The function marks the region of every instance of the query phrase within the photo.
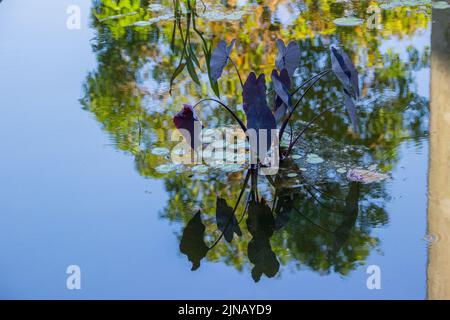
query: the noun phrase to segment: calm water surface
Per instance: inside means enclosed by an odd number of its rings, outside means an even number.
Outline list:
[[[406,298],[421,299],[426,298],[428,125],[429,112],[431,5],[381,9],[381,30],[369,30],[364,23],[357,26],[335,26],[334,19],[352,15],[367,20],[367,3],[356,1],[272,1],[259,4],[243,1],[222,1],[216,5],[206,2],[207,11],[198,3],[196,27],[208,43],[237,40],[232,56],[245,78],[251,70],[269,76],[277,57],[276,38],[299,41],[303,57],[294,77],[297,85],[330,65],[328,51],[330,44],[339,44],[350,54],[359,72],[362,96],[358,104],[361,134],[354,134],[344,108],[325,114],[295,148],[295,162],[281,171],[275,187],[264,177],[258,178],[258,193],[274,211],[271,220],[258,221],[256,228],[269,229],[261,240],[248,226],[255,217],[245,215],[245,200],[236,209],[243,235],[229,243],[223,239],[207,252],[198,269],[191,272],[192,264],[179,248],[186,225],[199,229],[194,215],[200,209],[206,245],[211,246],[220,235],[215,220],[216,195],[234,207],[246,175],[245,169],[214,167],[203,173],[185,165],[162,173],[161,169],[169,161],[154,148],[171,148],[177,143],[170,141],[173,115],[185,104],[214,94],[208,80],[200,36],[193,29],[187,30],[185,10],[181,10],[172,47],[172,35],[174,24],[172,1],[59,1],[5,0],[0,5],[0,61],[0,133],[3,138],[0,161],[0,298],[176,298],[291,299],[334,298],[357,299]],[[337,82],[330,74],[308,94],[295,118],[294,132],[327,106],[344,103]],[[240,81],[231,67],[227,67],[219,84],[222,99],[243,117]],[[186,69],[175,78],[170,95],[170,81],[184,48],[179,29],[192,40],[192,53],[200,62],[195,68],[201,85],[197,85]],[[389,179],[368,185],[349,184],[344,171],[355,167],[370,168],[389,175]],[[213,104],[206,104],[199,114],[208,128],[232,125],[234,120]],[[66,290],[66,267],[78,264],[82,273],[82,290]],[[68,30],[66,8],[75,2],[81,9],[81,29]],[[370,264],[381,267],[381,290],[369,290],[366,284]],[[195,231],[189,231],[182,250],[197,254],[202,251]],[[315,153],[325,161],[316,165],[305,161],[307,153]]]

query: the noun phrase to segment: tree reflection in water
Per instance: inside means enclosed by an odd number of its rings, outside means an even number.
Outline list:
[[[301,11],[293,10],[290,16],[292,22],[287,29],[277,19],[275,13],[278,6],[287,5],[289,1],[274,1],[267,5],[251,5],[251,11],[238,20],[230,20],[196,17],[196,23],[208,46],[222,39],[228,42],[236,37],[234,61],[241,66],[243,75],[251,72],[270,74],[276,55],[275,39],[281,34],[286,42],[298,39],[302,53],[299,69],[294,76],[295,86],[321,71],[327,62],[329,44],[338,44],[353,56],[362,77],[362,101],[358,109],[361,133],[358,137],[349,130],[350,123],[345,113],[328,113],[319,119],[315,128],[296,147],[295,154],[317,153],[326,160],[323,165],[309,166],[301,159],[286,163],[277,176],[270,179],[254,173],[238,172],[226,173],[219,170],[197,173],[185,168],[185,172],[160,173],[155,169],[168,159],[152,152],[155,147],[173,148],[169,128],[173,116],[182,105],[214,93],[209,81],[202,40],[195,36],[191,37],[192,52],[200,63],[195,70],[202,84],[196,84],[188,70],[184,70],[175,78],[170,96],[170,80],[179,63],[184,44],[182,37],[172,37],[174,24],[180,22],[181,30],[186,31],[185,19],[171,19],[142,27],[133,24],[157,17],[158,13],[148,10],[148,1],[98,1],[92,12],[92,27],[97,32],[92,45],[97,57],[97,67],[87,76],[81,101],[85,109],[90,112],[109,135],[114,146],[134,157],[136,169],[143,177],[162,179],[169,199],[161,218],[179,222],[185,229],[180,235],[180,251],[189,257],[196,270],[201,260],[220,261],[239,270],[252,270],[252,279],[257,280],[263,275],[270,277],[280,274],[283,267],[308,268],[322,274],[333,272],[345,275],[365,261],[371,251],[380,244],[373,229],[389,222],[384,203],[389,199],[384,182],[370,185],[348,183],[336,170],[336,165],[375,165],[387,172],[396,166],[400,156],[397,149],[405,139],[420,144],[427,132],[428,101],[418,95],[414,83],[415,71],[429,66],[429,50],[411,46],[406,48],[407,60],[390,50],[384,52],[380,49],[390,37],[407,38],[423,31],[431,20],[427,10],[406,12],[407,8],[382,11],[383,32],[366,31],[363,27],[347,28],[334,26],[332,20],[343,15],[344,5],[335,1],[305,1]],[[294,116],[297,132],[304,123],[338,101],[343,101],[336,82],[331,77],[310,92],[304,104]],[[240,81],[230,67],[226,80],[218,83],[221,99],[232,106],[241,106]],[[199,114],[211,126],[228,126],[233,120],[216,108],[205,107]],[[353,8],[355,15],[364,16],[368,3],[355,2]],[[245,9],[227,1],[228,12],[239,12]],[[223,218],[231,219],[232,234],[224,225]],[[170,10],[173,1],[161,1],[162,6]],[[244,112],[238,107],[235,111],[244,119]],[[223,216],[216,217],[218,204]],[[233,207],[243,189],[241,201]],[[122,13],[121,18],[105,19]]]

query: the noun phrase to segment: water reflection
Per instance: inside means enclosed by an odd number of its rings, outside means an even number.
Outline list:
[[[335,1],[307,1],[297,4],[286,1],[273,1],[267,4],[238,4],[230,0],[203,13],[200,1],[196,13],[180,3],[180,9],[174,12],[172,0],[151,4],[147,1],[109,1],[97,1],[92,10],[92,26],[96,32],[92,45],[97,57],[97,68],[89,74],[84,85],[83,107],[91,113],[110,136],[112,144],[135,157],[136,170],[144,177],[163,179],[169,200],[160,217],[173,221],[180,221],[185,228],[180,235],[180,251],[189,257],[194,269],[199,268],[202,259],[221,262],[241,270],[250,270],[255,282],[263,275],[274,278],[285,265],[311,269],[322,274],[335,272],[345,275],[362,263],[380,241],[374,234],[373,228],[386,224],[389,219],[384,205],[389,199],[384,182],[370,185],[348,183],[344,172],[353,167],[367,168],[374,165],[385,173],[393,169],[401,156],[398,152],[400,144],[407,139],[420,144],[427,135],[428,101],[417,93],[414,80],[416,71],[429,66],[429,49],[411,46],[404,48],[406,58],[393,50],[382,50],[385,43],[394,37],[401,39],[422,32],[428,28],[430,7],[412,11],[404,7],[382,11],[383,32],[367,31],[363,25],[349,28],[336,26],[332,20],[345,15],[348,4]],[[183,103],[192,103],[203,97],[217,94],[243,118],[240,80],[231,68],[225,70],[228,74],[216,84],[210,81],[207,65],[210,48],[220,40],[237,39],[232,57],[244,75],[252,71],[269,75],[275,63],[276,51],[275,39],[281,36],[286,41],[299,40],[302,54],[300,65],[294,77],[296,85],[320,72],[328,62],[328,47],[337,43],[353,56],[362,78],[362,99],[358,107],[361,134],[355,135],[345,112],[327,113],[318,120],[315,126],[295,148],[295,158],[272,179],[260,176],[254,172],[225,172],[217,169],[199,173],[186,166],[168,173],[157,172],[157,166],[168,162],[167,157],[152,153],[155,147],[172,148],[175,143],[170,140],[171,119]],[[313,89],[294,117],[294,130],[299,131],[302,125],[331,105],[343,100],[335,79],[330,76]],[[210,127],[227,126],[233,120],[212,105],[199,113]],[[365,17],[369,3],[353,1],[351,10],[355,16]],[[231,217],[232,235],[217,215],[217,207],[224,211],[223,216]],[[308,154],[316,154],[326,161],[322,164],[311,164],[304,160]],[[192,64],[179,70],[185,56]]]

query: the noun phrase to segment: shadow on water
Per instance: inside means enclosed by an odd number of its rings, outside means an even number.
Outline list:
[[[163,180],[169,199],[161,214],[162,219],[179,222],[184,228],[180,236],[180,250],[192,263],[192,270],[198,269],[203,259],[232,266],[239,270],[251,269],[251,276],[256,282],[263,276],[272,277],[279,276],[281,267],[308,268],[321,274],[335,272],[345,276],[365,261],[371,251],[379,247],[380,241],[374,234],[374,228],[388,224],[386,181],[368,185],[347,181],[346,172],[351,169],[373,167],[388,174],[395,167],[401,157],[398,151],[402,142],[409,141],[419,145],[427,138],[428,101],[417,93],[414,80],[417,71],[429,67],[429,48],[403,44],[404,54],[381,48],[392,36],[401,39],[427,30],[430,19],[430,7],[415,11],[402,8],[382,11],[383,32],[369,31],[364,26],[340,27],[333,24],[333,18],[344,16],[347,4],[334,1],[307,1],[297,6],[285,1],[237,6],[233,1],[218,6],[205,1],[207,10],[203,12],[203,3],[171,1],[152,4],[147,1],[96,1],[92,11],[92,27],[97,33],[91,44],[97,57],[97,67],[87,76],[81,101],[85,110],[89,111],[109,135],[113,146],[134,156],[136,169],[143,177]],[[254,170],[223,170],[216,168],[200,171],[188,166],[168,166],[169,152],[178,142],[171,141],[172,118],[184,103],[192,103],[204,97],[217,95],[241,117],[245,118],[242,104],[240,79],[232,67],[225,69],[226,77],[217,82],[211,81],[209,62],[212,50],[219,40],[237,39],[231,57],[244,75],[253,71],[269,75],[275,63],[276,51],[275,39],[282,36],[286,42],[296,40],[300,45],[302,56],[293,80],[296,86],[322,71],[329,63],[329,45],[337,44],[345,49],[353,59],[360,74],[362,98],[357,106],[360,134],[356,135],[350,128],[351,124],[346,112],[329,112],[320,117],[314,126],[294,148],[295,160],[287,161],[276,176],[261,176]],[[293,117],[294,132],[300,131],[305,123],[330,106],[344,101],[338,82],[330,75],[313,88]],[[208,103],[198,114],[209,128],[230,126],[233,118]],[[365,16],[369,4],[353,1],[352,11],[358,16]],[[307,157],[312,154],[319,156],[324,163],[309,163]],[[288,11],[284,17],[275,13],[280,5]]]

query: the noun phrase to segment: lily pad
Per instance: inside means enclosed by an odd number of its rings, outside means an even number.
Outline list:
[[[204,173],[208,171],[209,169],[210,168],[206,165],[197,165],[191,168],[192,172],[197,173]]]
[[[445,1],[437,1],[432,4],[432,7],[435,9],[446,9],[450,8],[450,5]]]
[[[243,169],[242,165],[238,164],[224,164],[224,165],[217,167],[219,169],[225,172],[238,172],[243,170]]]
[[[310,164],[319,164],[324,162],[324,159],[315,154],[308,154],[307,157],[306,162]]]
[[[341,168],[339,168],[335,171],[341,174],[343,174],[347,172],[347,169],[343,167]]]
[[[355,17],[343,17],[333,20],[333,22],[334,24],[338,26],[356,26],[360,25],[364,23],[364,19],[362,19]]]
[[[161,156],[169,154],[169,149],[162,147],[156,147],[152,149],[151,152],[154,155],[163,155]]]
[[[172,163],[167,163],[169,164],[163,164],[156,167],[155,170],[159,173],[168,173],[176,170],[177,165]]]

